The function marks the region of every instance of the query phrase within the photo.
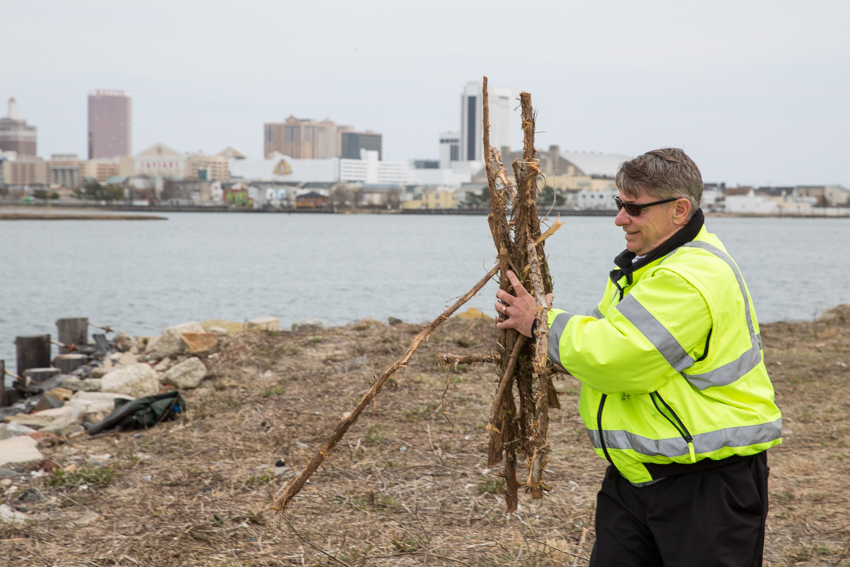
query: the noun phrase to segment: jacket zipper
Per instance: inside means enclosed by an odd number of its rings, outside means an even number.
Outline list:
[[[650,394],[650,396],[656,408],[674,427],[685,440],[688,446],[690,460],[694,463],[696,463],[695,449],[693,443],[693,438],[681,420],[668,404],[663,399],[657,391]],[[658,405],[656,399],[660,401],[672,416],[672,420]]]
[[[608,460],[610,464],[616,468],[608,452],[605,442],[603,434],[602,423],[602,414],[606,399],[607,399],[607,394],[602,394],[599,406],[597,418],[598,431],[601,445],[606,459]]]

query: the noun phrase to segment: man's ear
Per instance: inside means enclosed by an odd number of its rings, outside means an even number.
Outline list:
[[[691,204],[689,200],[682,198],[675,201],[674,217],[673,218],[675,224],[680,225],[684,225],[688,223],[691,209]]]

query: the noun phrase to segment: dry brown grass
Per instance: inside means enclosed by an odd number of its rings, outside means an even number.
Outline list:
[[[372,414],[363,416],[282,517],[271,515],[270,504],[284,483],[272,475],[277,458],[298,470],[344,412],[349,411],[371,384],[371,379],[402,353],[420,327],[366,321],[309,335],[282,332],[247,334],[229,340],[211,363],[215,376],[205,388],[186,392],[187,416],[141,433],[110,433],[43,447],[45,457],[60,464],[109,470],[107,486],[92,484],[85,490],[44,477],[27,479],[5,502],[25,506],[33,521],[24,525],[0,527],[0,565],[199,565],[222,566],[308,565],[561,565],[586,564],[593,541],[594,498],[606,464],[592,453],[576,409],[578,386],[572,379],[557,381],[563,410],[552,411],[549,440],[552,445],[549,482],[555,489],[541,501],[521,496],[519,513],[505,517],[499,477],[486,472],[486,420],[493,390],[493,369],[485,365],[446,371],[436,365],[434,352],[477,353],[492,347],[492,322],[451,320],[442,326],[380,396]],[[785,418],[786,442],[770,452],[772,502],[765,554],[769,565],[849,565],[850,509],[845,491],[850,457],[847,442],[850,389],[847,382],[850,362],[850,308],[839,308],[821,322],[763,326],[766,357]],[[41,503],[21,503],[15,499],[22,488],[39,487],[47,499]],[[590,528],[584,548],[578,548],[583,528]],[[440,399],[447,382],[445,417]]]

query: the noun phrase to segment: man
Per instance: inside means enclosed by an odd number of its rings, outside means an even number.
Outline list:
[[[614,223],[625,231],[626,250],[617,257],[602,299],[591,317],[554,309],[549,310],[549,358],[582,382],[579,410],[596,453],[610,462],[597,500],[596,537],[591,566],[749,566],[762,564],[764,529],[768,505],[766,449],[781,443],[781,416],[764,363],[756,314],[740,271],[717,237],[706,230],[700,204],[703,185],[698,166],[680,149],[654,150],[622,164],[616,176],[618,213]],[[518,295],[498,291],[496,308],[502,315],[499,329],[513,328],[527,336],[534,336],[536,306],[512,272],[507,273]]]

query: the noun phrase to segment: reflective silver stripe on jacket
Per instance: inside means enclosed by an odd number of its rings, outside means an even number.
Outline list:
[[[725,447],[744,447],[773,441],[781,437],[782,417],[774,421],[762,424],[734,427],[693,435],[694,452],[702,454],[713,452]],[[662,439],[651,439],[623,430],[602,430],[607,449],[630,449],[638,453],[649,456],[661,456],[670,458],[684,456],[689,454],[687,443],[682,437]],[[602,449],[597,430],[586,429],[594,448]]]
[[[563,368],[559,351],[560,341],[566,326],[569,321],[575,314],[565,313],[559,313],[556,317],[549,328],[548,347],[548,355],[550,360],[559,367]]]
[[[591,314],[591,316],[597,319],[602,319],[606,318],[604,316],[598,308],[599,307],[596,307]]]
[[[637,300],[630,294],[615,307],[623,315],[645,336],[665,359],[676,371],[680,372],[694,364],[694,360],[685,350],[667,329]]]
[[[737,359],[713,370],[702,374],[691,374],[683,373],[684,377],[694,386],[700,390],[728,385],[743,377],[758,365],[762,361],[761,350],[761,337],[755,331],[746,288],[741,274],[737,266],[727,254],[713,245],[699,241],[692,241],[682,246],[703,249],[713,254],[727,263],[732,270],[737,280],[743,298],[747,324],[751,340],[751,347]]]

